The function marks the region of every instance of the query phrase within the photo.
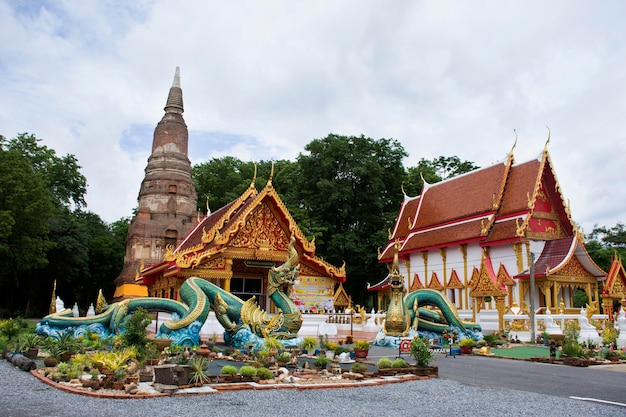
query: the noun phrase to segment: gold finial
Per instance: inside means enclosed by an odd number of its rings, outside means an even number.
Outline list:
[[[206,199],[206,203],[207,215],[211,214],[211,212],[209,206],[209,197],[207,194]]]
[[[253,178],[249,187],[250,188],[254,188],[255,186],[256,179],[257,175],[257,166],[255,162],[254,165],[254,173]]]
[[[388,240],[391,240],[392,236],[391,230],[388,228]]]
[[[420,177],[424,185],[427,185],[428,184],[423,175],[423,172],[420,168]]]
[[[197,223],[200,223],[201,219],[201,215],[200,217],[201,212],[199,208],[197,210]]]
[[[56,278],[53,283],[53,287],[50,305],[49,310],[49,314],[53,314],[56,313]]]
[[[404,180],[401,185],[401,189],[404,197],[405,197],[406,199],[407,195],[404,188]]]
[[[514,130],[513,128],[515,136],[515,140],[513,145],[509,153],[511,155],[512,155],[515,148],[517,144],[518,138],[518,136],[515,128]]]
[[[549,146],[551,132],[549,127],[546,124],[546,127],[548,131],[548,135],[547,140],[544,146],[544,152],[547,152],[548,144]]]
[[[271,185],[274,173],[274,161],[272,161],[271,166],[271,171],[268,180],[267,185]]]

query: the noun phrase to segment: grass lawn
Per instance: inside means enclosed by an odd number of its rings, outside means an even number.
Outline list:
[[[516,358],[548,357],[549,357],[549,347],[527,346],[515,346],[517,347],[505,348],[494,348],[490,349],[491,353],[498,356]]]

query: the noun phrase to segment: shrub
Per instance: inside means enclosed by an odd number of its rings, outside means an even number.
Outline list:
[[[10,340],[18,334],[20,330],[20,327],[17,321],[13,319],[5,319],[0,321],[0,334],[2,334]]]
[[[415,358],[417,366],[428,366],[434,358],[434,354],[429,348],[427,344],[419,337],[415,337],[411,344],[411,355]]]
[[[221,374],[228,375],[236,375],[237,373],[237,368],[231,365],[224,365],[221,370]]]
[[[143,350],[148,342],[146,327],[152,322],[152,318],[148,314],[148,313],[144,308],[140,307],[125,319],[123,328],[122,339],[125,346],[134,346],[141,351]]]
[[[306,350],[314,350],[317,345],[317,339],[314,337],[309,336],[304,338],[302,343],[301,344],[301,349]]]
[[[291,360],[291,356],[289,352],[283,351],[285,352],[281,352],[276,355],[276,362],[281,363],[286,363],[290,361]]]
[[[392,368],[406,368],[407,366],[407,364],[405,360],[401,358],[397,358],[399,359],[395,359],[392,363]]]
[[[391,368],[393,363],[392,360],[386,357],[383,357],[379,359],[377,363],[377,366],[379,369],[384,368]]]
[[[251,378],[256,377],[258,372],[257,368],[247,365],[245,365],[240,368],[239,372],[242,377],[246,377]]]
[[[267,349],[276,349],[278,350],[283,349],[283,345],[276,337],[270,336],[265,339],[264,343],[264,347]]]
[[[272,373],[268,368],[262,367],[258,369],[257,368],[257,373],[256,375],[262,380],[268,380],[273,378],[273,374]]]
[[[325,347],[326,350],[331,351],[336,351],[339,347],[340,346],[336,343],[331,341],[332,342],[326,342]]]
[[[315,358],[314,365],[317,367],[325,368],[330,362],[330,360],[326,357],[321,355]]]
[[[362,340],[357,340],[354,345],[354,349],[360,349],[365,350],[370,348],[370,344],[368,341]]]
[[[460,346],[465,346],[476,347],[477,343],[474,339],[470,338],[465,338],[460,341]]]
[[[351,369],[350,369],[352,373],[358,373],[362,374],[365,372],[367,372],[367,366],[361,363],[354,363],[351,367]]]

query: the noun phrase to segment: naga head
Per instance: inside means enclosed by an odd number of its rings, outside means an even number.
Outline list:
[[[295,247],[295,236],[292,232],[288,248],[288,257],[284,264],[280,265],[281,266],[271,268],[268,278],[271,284],[278,286],[287,285],[289,286],[295,284],[298,278],[299,270],[299,255]]]

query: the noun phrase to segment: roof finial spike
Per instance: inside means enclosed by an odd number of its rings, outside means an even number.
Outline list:
[[[173,82],[172,87],[176,87],[180,88],[181,87],[180,82],[180,67],[177,66],[175,72],[175,74]]]
[[[175,113],[182,114],[184,111],[183,103],[182,90],[180,86],[180,68],[176,67],[174,79],[172,86],[169,92],[165,108],[166,113]]]
[[[274,173],[274,161],[272,161],[271,166],[271,171],[268,180],[267,185],[271,185]]]
[[[211,214],[211,211],[209,207],[209,197],[207,194],[206,199],[206,203],[207,215]]]
[[[429,184],[425,179],[423,175],[423,172],[420,168],[420,177],[424,185],[429,185]]]
[[[518,135],[515,128],[514,127],[515,140],[513,145],[509,153],[511,155],[512,155],[515,148],[517,144],[518,139]]]
[[[407,198],[408,197],[405,191],[404,186],[404,181],[402,181],[401,186],[401,188],[404,198]]]
[[[548,146],[550,142],[550,138],[551,134],[550,128],[546,125],[546,127],[548,131],[548,135],[547,140],[544,146],[544,152],[547,152]]]
[[[249,188],[254,188],[255,186],[256,179],[257,175],[257,165],[255,161],[254,166],[254,175]]]

